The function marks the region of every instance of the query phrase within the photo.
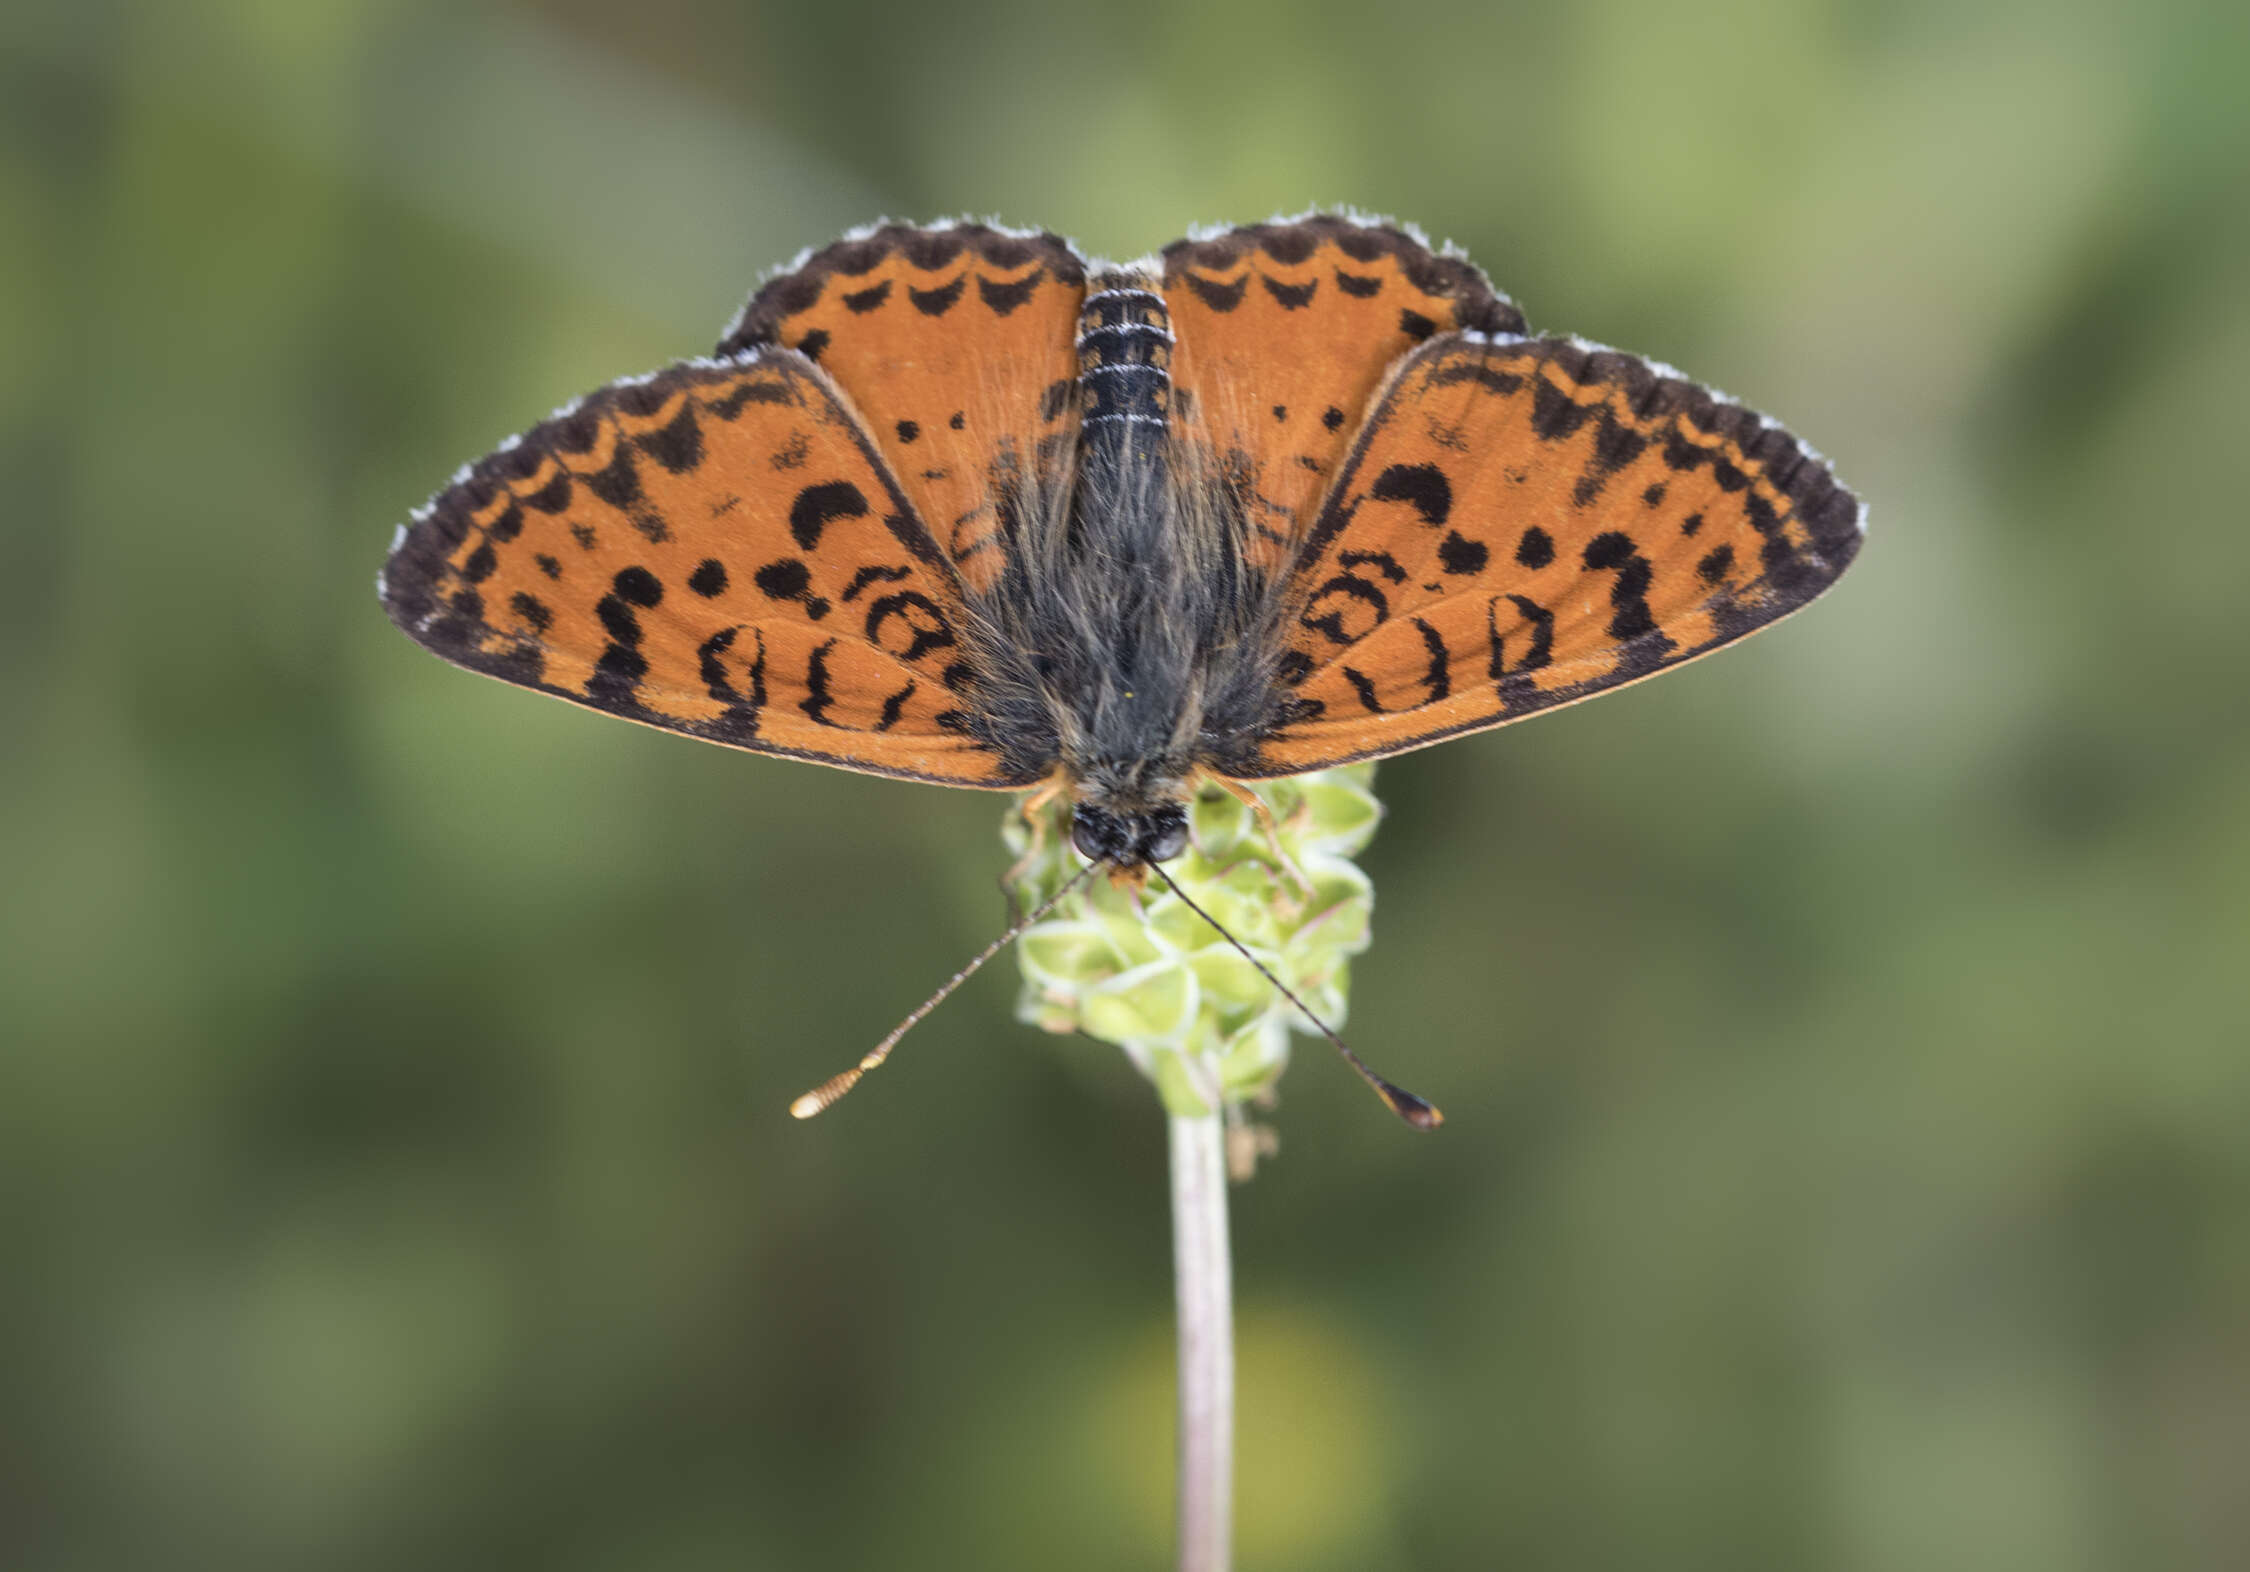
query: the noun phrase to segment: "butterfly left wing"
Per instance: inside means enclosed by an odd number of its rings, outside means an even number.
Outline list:
[[[468,467],[401,531],[379,584],[390,617],[420,643],[453,663],[625,718],[709,741],[868,772],[963,786],[1016,788],[1040,773],[984,738],[974,705],[975,670],[963,641],[959,582],[857,418],[818,369],[798,353],[767,347],[721,362],[691,362],[605,388]]]
[[[928,526],[971,593],[987,592],[1001,575],[1010,510],[1044,506],[1035,494],[1061,486],[1077,430],[1075,328],[1085,289],[1084,263],[1060,237],[960,223],[934,226],[884,225],[827,246],[759,288],[719,347],[722,356],[769,344],[795,349],[821,366],[862,415],[877,446],[922,509]]]
[[[1291,569],[1281,671],[1292,717],[1263,743],[1249,779],[1293,774],[1395,753],[1509,722],[1640,679],[1730,643],[1810,602],[1846,568],[1862,543],[1861,508],[1817,456],[1773,423],[1642,358],[1565,339],[1463,334],[1434,339],[1400,362],[1355,441]]]

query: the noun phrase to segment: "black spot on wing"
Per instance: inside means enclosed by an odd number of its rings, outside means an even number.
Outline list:
[[[1439,560],[1445,572],[1450,575],[1475,575],[1484,571],[1489,561],[1490,553],[1486,545],[1453,531],[1449,533],[1438,549]]]
[[[1436,366],[1428,376],[1431,386],[1451,386],[1466,382],[1474,383],[1498,395],[1511,395],[1521,390],[1524,378],[1519,374],[1503,371],[1478,359],[1456,358]]]
[[[1317,292],[1318,280],[1313,280],[1300,285],[1286,285],[1266,274],[1260,274],[1259,278],[1262,285],[1278,304],[1285,310],[1301,309],[1309,305]]]
[[[769,598],[781,601],[792,601],[803,595],[811,582],[808,566],[798,558],[785,558],[764,565],[754,572],[753,583]]]
[[[1333,432],[1341,427],[1345,418],[1344,412],[1339,407],[1331,406],[1324,410],[1321,418],[1323,426],[1328,430]]]
[[[579,476],[580,480],[601,500],[619,509],[625,509],[642,500],[643,495],[637,471],[632,459],[632,449],[623,443],[618,443],[610,462],[600,470]]]
[[[806,691],[798,706],[815,723],[826,726],[835,726],[826,713],[835,703],[826,660],[837,641],[831,638],[815,647],[809,654],[804,684]]]
[[[1576,432],[1592,414],[1592,406],[1579,405],[1545,376],[1535,378],[1532,420],[1532,429],[1540,438],[1551,441],[1566,438]]]
[[[1704,583],[1714,585],[1725,579],[1733,564],[1733,553],[1730,545],[1721,544],[1699,560],[1697,564],[1697,573]]]
[[[699,673],[710,696],[724,703],[740,704],[743,697],[732,685],[722,659],[740,633],[739,627],[728,627],[720,630],[705,640],[697,649]]]
[[[1554,617],[1553,611],[1518,593],[1492,598],[1487,607],[1489,649],[1488,674],[1496,682],[1505,677],[1542,668],[1550,663]],[[1503,635],[1497,619],[1497,607],[1501,599],[1506,599],[1531,626],[1532,631],[1527,648],[1511,668],[1507,661]]]
[[[1663,461],[1674,472],[1687,473],[1711,461],[1714,455],[1712,449],[1688,440],[1677,427],[1667,433],[1660,453]]]
[[[920,434],[920,428],[917,422],[903,419],[896,422],[895,430],[899,441],[903,444],[910,444],[916,441]]]
[[[853,602],[871,583],[896,582],[911,578],[913,570],[903,566],[861,566],[839,598],[846,603]]]
[[[802,550],[816,550],[826,525],[841,519],[866,516],[869,510],[865,496],[855,485],[844,481],[833,481],[805,487],[793,501],[790,510],[790,532]]]
[[[732,422],[739,417],[744,407],[751,403],[770,404],[788,404],[794,398],[787,384],[779,379],[747,378],[734,386],[722,397],[706,405],[707,410],[725,421]]]
[[[1582,560],[1588,568],[1616,572],[1609,594],[1613,612],[1607,633],[1621,642],[1654,632],[1656,625],[1645,597],[1653,578],[1653,565],[1639,552],[1630,536],[1618,531],[1606,531],[1594,537],[1585,547]]]
[[[1449,653],[1438,631],[1427,620],[1417,617],[1412,620],[1422,636],[1430,660],[1421,679],[1428,695],[1427,703],[1435,703],[1447,698],[1450,692]]]
[[[964,273],[943,286],[928,290],[909,287],[908,298],[918,311],[932,317],[942,316],[956,304],[965,290],[968,276]]]
[[[613,642],[605,648],[585,689],[587,696],[599,704],[614,708],[627,708],[633,704],[635,691],[648,668],[646,659],[634,648],[622,642]]]
[[[1370,628],[1381,625],[1389,616],[1388,599],[1378,587],[1364,579],[1352,574],[1338,574],[1327,581],[1312,596],[1299,620],[1301,625],[1324,636],[1338,646],[1351,644],[1357,636],[1348,629],[1346,618],[1354,601],[1372,613]]]
[[[1378,476],[1368,494],[1375,501],[1403,501],[1414,507],[1425,524],[1434,527],[1446,523],[1452,504],[1452,489],[1444,471],[1434,464],[1391,465]]]
[[[1006,283],[997,283],[978,274],[977,280],[980,299],[998,315],[1006,316],[1027,302],[1044,277],[1044,269],[1035,269],[1020,279]]]
[[[817,363],[830,341],[830,335],[826,329],[816,329],[805,334],[795,345],[795,349],[809,360]]]
[[[1342,675],[1351,686],[1363,708],[1374,715],[1384,713],[1374,685],[1367,676],[1355,668],[1343,665],[1340,669]]]
[[[663,597],[663,585],[650,570],[643,566],[634,565],[621,570],[613,578],[613,589],[616,595],[632,605],[644,608],[652,608],[660,604]]]
[[[1339,565],[1348,570],[1371,565],[1394,585],[1406,582],[1408,575],[1404,567],[1389,552],[1356,550],[1341,553],[1338,559]]]
[[[1249,281],[1247,273],[1230,284],[1221,284],[1191,271],[1181,275],[1191,290],[1204,305],[1215,312],[1224,313],[1234,311],[1241,303]]]
[[[512,596],[510,604],[517,615],[537,633],[545,633],[552,624],[552,611],[537,598],[526,592],[517,592]]]
[[[692,592],[706,599],[714,598],[724,592],[729,582],[725,567],[717,558],[705,558],[690,576],[687,582]]]
[[[884,280],[869,288],[844,294],[841,298],[847,309],[855,315],[865,314],[876,309],[886,301],[891,292],[892,284],[891,280]]]
[[[882,709],[880,718],[873,730],[883,733],[896,725],[902,714],[905,705],[917,690],[917,684],[909,680],[904,688],[886,697]]]
[[[683,402],[678,414],[663,427],[636,439],[637,447],[670,473],[681,474],[694,470],[703,460],[703,445],[694,402],[689,400]]]
[[[1605,407],[1602,411],[1596,430],[1593,454],[1574,485],[1573,500],[1580,508],[1589,505],[1598,495],[1610,477],[1630,463],[1646,449],[1650,439],[1623,425]]]
[[[797,558],[784,558],[763,565],[753,574],[753,583],[770,601],[802,603],[809,620],[820,621],[831,608],[827,600],[811,593],[809,568]]]
[[[543,487],[519,499],[526,505],[545,513],[556,514],[568,506],[572,492],[572,482],[569,473],[558,471]]]
[[[614,595],[605,595],[596,604],[596,614],[614,643],[629,648],[637,646],[641,641],[642,633],[637,617],[629,605]]]
[[[1412,340],[1419,342],[1429,337],[1436,331],[1437,325],[1431,318],[1410,310],[1402,310],[1399,323],[1400,331]]]
[[[1360,298],[1370,298],[1379,293],[1382,287],[1381,277],[1365,276],[1348,273],[1339,268],[1334,271],[1335,280],[1339,288],[1348,295]]]
[[[900,591],[877,599],[869,605],[864,631],[867,641],[899,660],[910,663],[920,659],[929,649],[952,646],[956,640],[942,610],[928,597],[916,591]],[[908,644],[903,650],[892,649],[883,642],[886,625],[895,619],[908,631]]]

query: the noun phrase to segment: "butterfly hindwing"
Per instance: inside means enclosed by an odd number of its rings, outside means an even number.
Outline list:
[[[758,290],[720,347],[722,355],[765,343],[793,348],[815,361],[845,390],[970,590],[985,591],[1000,574],[1006,511],[1029,504],[1025,487],[1054,486],[1067,469],[1076,434],[1074,330],[1085,291],[1085,266],[1067,244],[1053,235],[1010,233],[974,223],[928,228],[888,225],[829,246]]]
[[[391,618],[425,646],[454,663],[610,713],[710,741],[874,772],[959,785],[1005,787],[1023,784],[964,722],[962,692],[974,686],[961,644],[959,582],[860,424],[824,375],[799,354],[765,348],[721,362],[691,362],[603,389],[466,469],[400,534],[381,582]]]
[[[1163,285],[1177,338],[1173,369],[1179,425],[1207,445],[1213,464],[1245,500],[1249,555],[1260,567],[1278,568],[1311,521],[1385,372],[1420,341],[1459,329],[1520,333],[1524,319],[1466,259],[1435,253],[1404,230],[1324,215],[1239,228],[1207,239],[1178,241],[1163,251]]]
[[[1295,716],[1262,746],[1260,775],[1286,775],[1389,754],[1517,719],[1642,678],[1738,639],[1812,600],[1847,566],[1861,543],[1860,508],[1820,459],[1778,426],[1643,359],[1565,339],[1465,334],[1433,340],[1402,361],[1359,434],[1292,568],[1281,671]]]

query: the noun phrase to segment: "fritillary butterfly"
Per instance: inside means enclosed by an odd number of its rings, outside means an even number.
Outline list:
[[[1179,853],[1195,785],[1286,776],[1402,752],[1584,699],[1697,658],[1783,617],[1827,589],[1861,546],[1863,511],[1818,455],[1773,422],[1646,359],[1563,336],[1539,336],[1471,263],[1392,225],[1316,214],[1182,240],[1131,266],[1089,262],[1059,237],[972,224],[873,227],[807,256],[757,290],[712,356],[608,385],[467,467],[401,530],[379,584],[389,615],[412,637],[451,662],[605,712],[733,747],[938,784],[1067,793],[1078,850],[1125,878]]]

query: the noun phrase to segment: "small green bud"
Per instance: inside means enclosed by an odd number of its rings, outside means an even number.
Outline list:
[[[1315,1030],[1250,963],[1164,883],[1172,880],[1334,1028],[1346,1015],[1349,959],[1371,943],[1372,883],[1352,859],[1371,839],[1383,811],[1372,791],[1372,763],[1249,785],[1271,813],[1271,832],[1250,807],[1216,784],[1206,784],[1189,806],[1190,847],[1135,891],[1097,876],[1084,882],[1020,940],[1019,1019],[1055,1033],[1078,1031],[1124,1048],[1175,1117],[1203,1116],[1269,1092],[1288,1061],[1290,1029]],[[1019,801],[1003,823],[1003,839],[1018,859],[1010,889],[1022,912],[1053,895],[1083,864],[1071,847],[1069,805],[1058,801],[1026,818]]]

